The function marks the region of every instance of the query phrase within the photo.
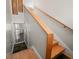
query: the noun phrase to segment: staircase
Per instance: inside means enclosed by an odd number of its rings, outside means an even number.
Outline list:
[[[56,41],[56,39],[53,39],[53,37],[50,37],[50,38],[48,37],[49,39],[48,39],[48,45],[49,45],[49,48],[47,48],[48,51],[47,51],[47,55],[46,56],[48,56],[48,57],[46,57],[46,59],[55,59],[57,56],[61,55],[64,52],[65,48],[59,45],[59,42],[58,41]],[[29,13],[35,18],[36,21],[40,24],[41,27],[48,33],[48,35],[52,34],[52,32],[49,30],[49,28],[47,28],[47,26],[45,26],[45,24],[37,14],[35,14],[35,12],[33,12],[33,9],[30,8],[29,9],[26,8]],[[51,44],[51,41],[52,41],[52,44]],[[51,54],[49,55],[49,53]],[[51,57],[49,57],[51,55]],[[51,48],[53,48],[51,49]],[[24,7],[25,8],[25,7]],[[50,50],[51,50],[51,51]],[[49,51],[50,51],[50,52]]]
[[[51,55],[51,59],[53,59],[57,57],[57,56],[62,54],[62,52],[66,49],[64,47],[60,46],[56,40],[53,40],[52,48]]]
[[[61,55],[65,49],[65,48],[59,45],[59,42],[58,41],[56,41],[56,39],[54,39],[52,37],[50,39],[48,39],[48,47],[50,45],[50,49],[49,48],[47,48],[47,51],[46,51],[47,53],[46,53],[47,55],[46,56],[50,56],[50,57],[48,57],[46,59],[55,59],[57,56]],[[17,52],[17,53],[13,54],[6,59],[39,59],[35,53],[32,49],[23,50],[23,51]],[[40,25],[47,33],[50,33],[50,31],[48,30],[48,28],[44,28],[48,26],[44,26],[43,22],[40,20],[39,16],[36,15],[32,13],[31,13],[32,12],[32,10],[29,10],[31,15],[32,14],[32,16],[34,16],[35,17],[35,19],[39,19],[37,21]],[[17,14],[17,10],[16,9],[13,11],[13,14]],[[52,44],[49,43],[52,41]],[[48,53],[50,53],[50,55]],[[20,11],[23,12],[23,11]],[[16,12],[15,11],[16,11]],[[41,22],[42,22],[42,23]],[[42,26],[43,26],[43,27]],[[49,32],[48,32],[49,31]],[[40,47],[41,48],[41,47]],[[51,51],[50,50],[51,50]],[[49,51],[50,51],[50,52]]]

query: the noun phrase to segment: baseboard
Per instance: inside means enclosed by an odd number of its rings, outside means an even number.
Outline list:
[[[43,59],[42,58],[35,48],[34,46],[29,47],[32,48],[37,55],[39,59]]]
[[[66,53],[63,53],[64,55],[71,59],[72,59],[74,58],[70,56]]]

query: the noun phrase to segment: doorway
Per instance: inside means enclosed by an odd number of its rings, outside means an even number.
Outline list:
[[[14,45],[13,49],[13,53],[15,53],[28,48],[27,47],[25,40],[25,33],[24,29],[25,31],[24,24],[25,23],[15,23],[13,24],[14,26],[14,44],[12,45]]]

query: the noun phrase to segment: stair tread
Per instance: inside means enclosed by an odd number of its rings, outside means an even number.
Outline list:
[[[52,49],[51,56],[51,58],[53,58],[58,55],[62,52],[64,51],[64,47],[63,47],[59,45],[55,45]]]
[[[53,44],[57,44],[59,42],[57,40],[53,40]]]

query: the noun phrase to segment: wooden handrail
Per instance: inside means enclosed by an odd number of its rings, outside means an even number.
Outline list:
[[[46,58],[44,59],[51,59],[51,54],[52,48],[53,38],[54,40],[53,36],[53,33],[52,32],[41,19],[38,15],[34,13],[32,9],[28,8],[27,8],[24,6],[23,6],[26,11],[28,11],[31,15],[38,23],[41,27],[47,34],[47,43],[46,54]]]
[[[66,27],[71,30],[74,30],[72,29],[61,22],[59,21],[54,17],[50,16],[50,15],[39,8],[38,7],[34,7],[43,13],[47,16],[56,21],[62,25],[64,26],[64,29]]]
[[[24,7],[31,15],[38,23],[44,31],[48,34],[52,34],[52,32],[41,19],[41,18],[32,11],[32,9],[28,8],[27,9],[24,5]]]

